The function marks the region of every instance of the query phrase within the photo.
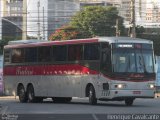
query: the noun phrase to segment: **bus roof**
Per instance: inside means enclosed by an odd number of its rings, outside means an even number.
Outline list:
[[[111,44],[112,43],[145,43],[152,44],[153,42],[149,40],[137,38],[123,37],[95,37],[97,38],[93,38],[79,39],[70,40],[58,41],[50,41],[34,40],[36,39],[32,40],[21,40],[15,41],[11,41],[3,48],[22,48],[27,47],[42,46],[60,45],[69,44],[74,44],[89,43],[107,42]]]
[[[115,43],[147,43],[151,44],[154,43],[150,40],[138,38],[124,37],[101,37],[100,36],[99,41],[103,42],[104,40],[104,42]]]
[[[32,39],[30,40],[22,40],[10,41],[9,40],[8,45],[12,45],[19,44],[25,44],[34,43],[45,42],[42,40]]]

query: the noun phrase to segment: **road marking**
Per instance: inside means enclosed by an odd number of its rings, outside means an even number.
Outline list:
[[[92,117],[95,119],[93,120],[98,120],[97,116],[94,114],[92,114]]]
[[[1,108],[3,109],[0,111],[1,116],[2,115],[6,114],[7,109],[8,111],[8,106],[6,106]]]

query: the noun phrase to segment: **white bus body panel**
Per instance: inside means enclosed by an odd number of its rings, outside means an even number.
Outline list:
[[[35,91],[35,96],[48,97],[86,97],[86,88],[87,84],[91,83],[94,87],[95,88],[96,96],[99,99],[103,98],[106,99],[112,99],[118,97],[137,97],[141,98],[146,97],[150,98],[154,97],[154,89],[149,89],[149,84],[153,84],[153,81],[143,82],[134,82],[126,81],[110,80],[105,77],[101,75],[77,75],[71,76],[73,75],[69,76],[21,76],[5,76],[5,84],[7,84],[5,91],[6,95],[16,95],[17,89],[18,84],[21,83],[24,85],[26,91],[27,87],[27,86],[30,82],[33,86]],[[116,89],[115,86],[117,84],[125,84],[127,88],[121,89]],[[103,83],[109,83],[109,90],[103,90]]]

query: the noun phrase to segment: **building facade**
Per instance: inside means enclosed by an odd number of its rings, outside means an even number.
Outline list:
[[[143,25],[145,23],[145,19],[146,5],[146,0],[135,0],[135,8],[134,6],[135,10],[135,19],[136,25]],[[121,4],[120,2],[121,5],[119,11],[120,16],[122,16],[124,18],[125,26],[129,27],[131,22],[132,22],[131,19],[131,0],[121,0]]]
[[[93,5],[97,5],[108,6],[108,5],[117,7],[120,17],[121,15],[124,19],[124,24],[126,27],[130,27],[131,23],[131,0],[27,0],[27,12],[25,13],[23,10],[23,0],[1,0],[0,5],[1,3],[1,16],[3,16],[0,20],[3,19],[3,23],[8,24],[13,24],[13,26],[17,27],[18,31],[23,28],[22,19],[24,14],[28,14],[27,15],[27,21],[26,19],[27,26],[27,30],[25,31],[29,37],[32,37],[37,38],[38,34],[41,37],[39,38],[47,40],[49,37],[51,33],[52,33],[58,28],[62,26],[67,24],[70,20],[71,17],[84,6]],[[153,27],[158,28],[160,27],[160,2],[157,0],[135,0],[135,11],[136,25],[138,25],[151,28]],[[1,39],[3,35],[1,35],[2,31],[6,30],[6,25],[1,25],[1,21],[0,23],[0,37]]]
[[[105,0],[109,3],[113,5],[111,6],[114,6],[118,8],[118,10],[121,6],[122,2],[122,0]]]
[[[39,33],[40,39],[47,39],[48,27],[48,0],[27,0],[27,35],[31,38],[38,38],[38,35]]]
[[[157,0],[149,0],[147,1],[146,14],[146,22],[147,24],[143,27],[150,28],[159,28],[160,26],[160,2]]]
[[[67,25],[71,18],[76,12],[80,10],[80,6],[78,1],[76,0],[48,0],[48,36],[54,31],[58,28],[62,26]]]
[[[21,0],[2,0],[1,5],[2,3],[2,8],[1,12],[2,10],[1,16],[2,14],[2,33],[1,31],[2,35],[2,39],[21,39],[22,31],[22,17],[24,13],[22,11],[23,3],[22,5],[23,1]]]
[[[33,37],[37,37],[38,31],[41,39],[43,39],[47,40],[52,33],[58,28],[62,26],[67,24],[70,20],[71,16],[72,16],[76,13],[75,12],[79,11],[79,4],[78,0],[36,0],[32,1],[28,0],[27,5],[28,5],[27,10],[27,33],[28,35]],[[39,28],[38,26],[39,24]]]

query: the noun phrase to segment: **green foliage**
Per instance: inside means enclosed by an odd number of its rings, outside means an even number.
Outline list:
[[[0,40],[0,54],[3,54],[3,47],[8,44],[8,40]]]
[[[141,34],[137,36],[137,37],[145,39],[152,40],[153,41],[154,51],[155,55],[160,56],[160,49],[159,51],[160,43],[160,35],[144,34]]]
[[[56,40],[66,40],[75,39],[84,38],[83,33],[76,28],[77,27],[68,26],[64,26],[58,29],[52,34],[50,35],[49,40],[53,41]]]
[[[2,38],[4,39],[2,40],[0,40],[0,54],[3,54],[3,47],[8,44],[9,41],[17,40],[21,39],[21,36],[14,38],[16,37],[12,37],[6,36]]]
[[[71,20],[70,26],[74,26],[80,30],[86,32],[87,35],[92,36],[114,36],[116,32],[115,31],[116,19],[118,19],[120,20],[119,25],[120,31],[123,32],[124,30],[123,24],[123,20],[122,18],[118,16],[118,12],[116,8],[115,7],[111,7],[95,6],[90,6],[86,7],[82,10],[78,12],[77,13]]]
[[[74,16],[72,17],[71,21],[68,26],[64,26],[58,29],[53,33],[50,35],[49,40],[64,40],[75,39],[88,38],[98,36],[115,36],[116,34],[116,27],[115,29],[116,23],[116,19],[120,20],[119,21],[119,26],[118,26],[121,33],[121,35],[123,35],[125,34],[125,30],[123,25],[123,21],[122,17],[118,16],[118,12],[116,8],[115,7],[91,6],[87,6],[89,7],[85,7]]]
[[[145,32],[145,28],[142,26],[137,26],[136,29],[137,37],[140,38],[151,40],[153,41],[154,51],[155,55],[160,56],[159,45],[160,47],[160,34],[153,34],[149,33],[151,34],[146,34]]]
[[[142,26],[138,26],[140,25],[136,26],[136,34],[140,34],[139,35],[145,32],[145,28]]]

